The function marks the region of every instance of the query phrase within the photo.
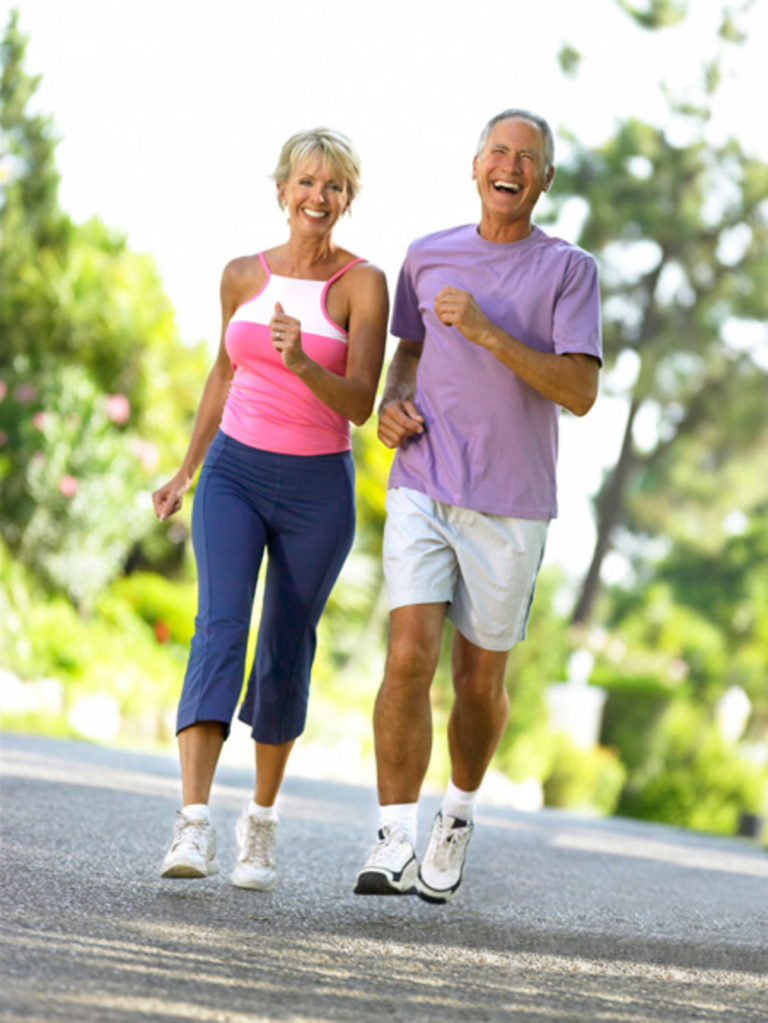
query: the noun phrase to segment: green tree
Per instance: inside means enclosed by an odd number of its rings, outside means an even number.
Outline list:
[[[601,267],[606,365],[604,388],[625,396],[627,409],[619,455],[596,498],[597,539],[573,614],[573,623],[583,625],[593,614],[604,558],[625,536],[710,534],[735,507],[747,512],[768,498],[768,476],[749,471],[754,458],[764,451],[768,430],[764,407],[768,363],[765,359],[765,323],[768,318],[768,168],[732,140],[715,147],[705,140],[710,101],[719,83],[717,59],[705,67],[700,105],[670,101],[671,125],[685,125],[693,141],[678,143],[670,131],[631,119],[621,125],[612,139],[593,151],[570,139],[571,157],[558,172],[558,186],[553,195],[554,215],[573,200],[583,204],[584,218],[579,242],[596,256]],[[732,12],[725,12],[722,38],[737,39]],[[653,440],[644,439],[640,426],[653,423]]]
[[[187,350],[178,340],[173,313],[150,257],[130,252],[123,237],[95,219],[77,226],[59,207],[54,135],[49,118],[28,112],[40,76],[30,76],[24,69],[26,42],[14,11],[1,44],[0,129],[2,133],[2,175],[0,179],[0,267],[4,284],[0,294],[0,536],[49,586],[66,590],[80,603],[122,568],[133,546],[168,529],[155,525],[148,499],[162,452],[171,464],[181,457],[207,363],[203,345]]]

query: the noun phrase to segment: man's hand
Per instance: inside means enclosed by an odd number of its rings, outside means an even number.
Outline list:
[[[424,419],[411,401],[403,401],[395,400],[383,406],[380,415],[378,427],[378,438],[386,446],[390,448],[398,448],[407,438],[424,433]]]
[[[477,344],[483,344],[483,339],[488,329],[492,327],[491,323],[479,308],[472,294],[453,287],[444,287],[436,297],[434,307],[438,317],[443,324],[456,327],[470,342]]]

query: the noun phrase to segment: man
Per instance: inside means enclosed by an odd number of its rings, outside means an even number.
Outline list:
[[[545,234],[531,222],[534,206],[555,176],[552,132],[545,119],[524,110],[507,110],[492,119],[482,133],[472,167],[481,203],[481,221],[419,239],[410,247],[399,278],[391,331],[401,339],[387,375],[380,415],[379,439],[397,450],[388,485],[384,561],[390,608],[390,630],[384,678],[375,704],[374,725],[380,817],[378,840],[354,885],[357,894],[408,894],[414,891],[429,903],[450,901],[461,884],[477,791],[507,723],[509,705],[503,677],[509,649],[523,639],[549,522],[556,513],[556,461],[559,406],[583,416],[595,401],[601,356],[597,275],[593,257],[575,246]],[[429,690],[437,665],[445,616],[454,624],[452,659],[454,700],[448,725],[451,777],[420,865],[416,856],[417,802],[430,757],[432,730]]]

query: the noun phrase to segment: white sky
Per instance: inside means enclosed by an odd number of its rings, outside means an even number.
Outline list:
[[[507,106],[526,106],[547,116],[557,134],[564,128],[597,145],[628,115],[663,124],[667,121],[662,82],[695,99],[701,64],[716,53],[720,0],[690,0],[691,14],[682,26],[659,33],[644,33],[610,0],[473,0],[339,0],[327,5],[307,0],[27,0],[0,0],[0,20],[4,29],[11,6],[19,8],[21,31],[30,36],[26,68],[43,76],[36,105],[55,119],[63,208],[78,222],[94,215],[126,234],[131,248],[153,254],[185,340],[219,340],[218,283],[222,267],[231,257],[279,243],[286,233],[269,177],[284,139],[296,130],[323,124],[348,133],[363,159],[363,192],[337,231],[337,239],[385,269],[392,288],[408,241],[429,231],[477,219],[477,201],[470,175],[472,152],[487,118]],[[561,517],[551,531],[548,558],[580,572],[591,552],[593,529],[586,500],[619,441],[616,409],[605,399],[583,420],[564,422],[560,461]],[[768,126],[754,101],[765,93],[765,55],[768,50],[768,1],[758,0],[747,19],[748,44],[730,51],[730,74],[713,110],[712,141],[734,134],[752,152],[768,160]],[[565,42],[583,53],[582,69],[575,80],[563,77],[555,56]]]

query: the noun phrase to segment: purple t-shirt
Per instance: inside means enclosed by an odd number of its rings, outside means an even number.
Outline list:
[[[531,347],[545,352],[589,354],[602,359],[597,267],[591,254],[563,240],[548,236],[536,226],[526,239],[511,243],[491,243],[480,236],[475,225],[465,225],[420,238],[411,245],[400,273],[394,303],[391,331],[398,338],[424,342],[418,368],[414,403],[425,419],[425,433],[406,442],[396,451],[388,486],[406,486],[423,492],[437,501],[486,513],[535,519],[549,519],[557,515],[556,474],[559,406],[537,393],[486,350],[469,342],[456,328],[443,325],[434,313],[434,298],[444,286],[453,286],[472,293],[480,308],[492,323]]]

